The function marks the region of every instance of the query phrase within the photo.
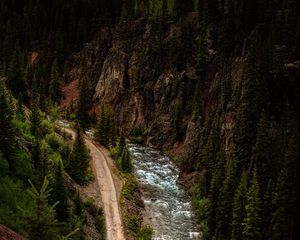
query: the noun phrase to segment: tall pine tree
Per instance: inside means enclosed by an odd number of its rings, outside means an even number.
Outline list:
[[[283,239],[290,239],[294,240],[299,239],[300,235],[299,224],[299,215],[300,209],[299,205],[300,197],[300,186],[299,188],[300,176],[299,172],[300,170],[300,135],[296,133],[291,139],[289,143],[288,148],[285,155],[285,163],[281,173],[278,179],[276,187],[276,191],[274,201],[275,212],[273,213],[272,224],[272,239],[276,240]]]
[[[37,105],[38,104],[34,104],[30,117],[30,128],[32,135],[36,137],[36,138],[40,138],[41,136],[41,114],[39,109]]]
[[[247,175],[244,171],[241,177],[241,179],[240,184],[235,193],[233,206],[232,221],[231,240],[237,240],[242,239],[242,235],[243,229],[242,223],[244,219],[246,214],[245,209],[247,198]]]
[[[54,61],[51,68],[51,73],[49,89],[50,96],[52,101],[55,103],[59,102],[59,99],[60,101],[62,95],[61,90],[61,81],[59,75],[58,69],[57,62],[55,59]]]
[[[65,182],[64,169],[62,161],[59,161],[59,163],[56,172],[55,179],[55,183],[53,195],[55,202],[59,202],[57,206],[56,207],[56,217],[59,222],[66,222],[69,220],[70,214],[68,200],[68,192],[67,187]]]
[[[13,114],[12,107],[9,101],[9,95],[3,83],[0,80],[0,152],[2,152],[3,158],[9,163],[9,167],[11,174],[14,174],[15,166],[16,168],[15,155],[15,132],[13,122],[12,123],[13,118]]]
[[[82,134],[82,130],[79,128],[77,128],[76,135],[76,137],[72,152],[71,151],[70,158],[68,167],[68,171],[70,175],[76,182],[80,184],[84,184],[86,181],[86,177],[89,166],[89,157],[87,149],[85,145],[84,140]]]
[[[89,116],[90,100],[88,83],[88,79],[86,78],[82,78],[80,84],[79,93],[79,97],[77,114],[77,118],[79,123],[82,129],[83,128],[85,131],[89,126]]]
[[[247,203],[245,207],[246,213],[246,215],[243,221],[243,233],[242,231],[243,238],[241,239],[250,240],[258,240],[262,239],[261,224],[261,217],[260,213],[261,209],[261,200],[259,194],[259,187],[257,177],[256,168],[254,168],[252,182],[251,180],[251,185],[247,193]]]
[[[38,240],[42,239],[49,240],[55,239],[57,235],[57,221],[55,218],[55,211],[54,209],[58,203],[51,206],[48,201],[50,196],[51,188],[48,188],[49,182],[47,178],[45,177],[43,184],[39,192],[32,183],[32,189],[29,190],[30,195],[32,196],[35,203],[35,207],[32,212],[27,213],[27,212],[23,210],[25,214],[24,214],[26,218],[28,229],[27,231],[31,240]]]
[[[17,97],[19,93],[21,93],[25,91],[27,85],[26,83],[24,67],[23,58],[19,45],[18,44],[14,52],[11,60],[9,65],[8,74],[8,84],[11,90],[15,97]]]

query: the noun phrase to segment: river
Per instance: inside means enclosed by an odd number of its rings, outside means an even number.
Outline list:
[[[177,240],[200,239],[200,234],[198,230],[195,218],[191,204],[191,200],[183,188],[183,187],[177,184],[177,179],[179,174],[179,170],[175,164],[166,156],[159,151],[146,147],[134,144],[129,144],[129,149],[135,169],[136,176],[137,176],[142,193],[142,198],[145,205],[145,210],[143,214],[144,221],[152,227],[154,231],[153,240]]]

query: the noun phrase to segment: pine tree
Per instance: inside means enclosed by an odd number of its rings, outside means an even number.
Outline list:
[[[13,94],[17,97],[19,93],[23,92],[26,88],[26,84],[25,73],[23,63],[23,57],[19,46],[18,44],[14,52],[11,60],[9,65],[8,74],[8,84]]]
[[[246,215],[242,223],[244,228],[242,233],[243,237],[242,239],[249,240],[257,240],[262,239],[261,224],[261,218],[260,214],[261,208],[261,200],[259,194],[259,187],[258,183],[257,178],[256,168],[254,168],[253,174],[253,178],[251,184],[251,185],[247,193],[247,203],[245,207],[246,211]]]
[[[268,182],[268,184],[265,192],[263,197],[262,206],[262,231],[264,235],[264,239],[272,239],[272,229],[271,225],[272,213],[274,212],[273,201],[275,193],[275,185],[271,178]]]
[[[39,139],[37,137],[34,144],[31,155],[31,158],[35,172],[36,173],[35,176],[34,180],[35,186],[40,187],[43,183],[44,179],[47,174],[47,156],[45,150],[41,148],[41,143]]]
[[[48,189],[49,183],[48,179],[45,177],[43,184],[39,192],[30,181],[32,187],[29,191],[30,195],[32,196],[35,203],[35,207],[33,212],[27,213],[23,210],[27,222],[28,232],[30,239],[34,240],[38,240],[42,239],[49,240],[55,239],[57,235],[57,221],[55,218],[55,211],[54,209],[58,203],[53,204],[55,205],[50,206],[48,202],[49,196],[50,198],[50,193],[52,189]]]
[[[110,145],[114,147],[116,144],[116,125],[115,120],[113,115],[111,113],[111,119],[109,123],[110,135],[109,133],[110,137],[109,135],[110,141]]]
[[[69,162],[68,171],[70,175],[76,182],[80,184],[84,184],[86,181],[86,177],[89,166],[89,158],[87,148],[86,148],[82,134],[82,130],[79,128],[77,128],[76,138],[75,141],[72,152],[71,153]]]
[[[258,124],[256,139],[256,141],[253,152],[252,159],[252,165],[257,167],[257,174],[259,186],[260,186],[261,192],[265,192],[266,190],[269,179],[271,179],[272,175],[272,165],[275,163],[272,163],[272,152],[270,151],[271,145],[271,138],[268,134],[268,122],[266,116],[267,115],[263,112],[260,120]]]
[[[296,133],[291,139],[284,157],[285,163],[277,182],[274,203],[275,210],[273,214],[272,221],[272,239],[276,240],[283,239],[298,239],[300,235],[299,228],[299,215],[300,209],[299,205],[300,197],[300,189],[299,185],[300,179],[299,172],[300,168],[300,164],[299,160],[300,156],[300,136]]]
[[[233,240],[237,240],[242,239],[242,235],[243,229],[242,223],[245,217],[246,213],[245,214],[245,209],[247,197],[247,176],[245,172],[242,173],[240,184],[235,193],[233,206],[232,221],[231,239]]]
[[[212,235],[212,231],[216,228],[216,211],[219,199],[219,194],[220,190],[222,187],[224,179],[224,168],[226,156],[224,152],[220,151],[217,156],[217,161],[216,166],[213,173],[211,182],[210,183],[210,188],[208,197],[209,197],[211,204],[211,211],[209,212],[208,223],[208,227],[210,234],[208,235]]]
[[[196,70],[197,74],[199,77],[201,82],[203,83],[206,69],[207,68],[208,58],[208,54],[207,43],[204,35],[200,36],[198,44],[198,51],[196,57]]]
[[[126,146],[126,141],[123,131],[122,131],[119,139],[118,146],[120,153],[122,153]]]
[[[131,160],[130,154],[126,146],[123,150],[122,154],[119,161],[120,163],[121,170],[124,172],[129,173],[133,171],[133,168]]]
[[[77,118],[82,129],[83,128],[85,131],[89,126],[89,113],[88,113],[90,105],[90,100],[88,84],[88,79],[86,78],[82,78],[81,81],[79,92],[79,98],[78,105]]]
[[[256,131],[259,118],[260,111],[259,107],[258,84],[257,68],[254,56],[250,56],[248,62],[245,78],[243,83],[243,87],[241,101],[241,105],[238,114],[238,118],[235,131],[236,155],[239,169],[247,169],[250,165],[252,153],[252,149],[255,143],[256,137]]]
[[[66,186],[64,173],[64,169],[62,161],[59,161],[58,167],[56,171],[55,185],[54,190],[53,197],[55,201],[55,202],[59,202],[57,206],[56,207],[56,217],[59,222],[66,222],[68,221],[70,216],[68,200],[68,191]]]
[[[37,104],[34,104],[30,117],[30,128],[32,135],[33,135],[38,138],[42,137],[41,136],[41,116],[39,108],[38,109]]]
[[[15,158],[15,132],[12,120],[13,120],[13,113],[11,105],[9,102],[9,96],[5,87],[3,83],[0,80],[0,150],[2,153],[3,157],[8,163],[11,174],[14,174],[16,165]]]
[[[24,121],[25,117],[25,113],[23,105],[23,95],[21,92],[18,97],[17,110],[17,116],[20,121]]]
[[[59,102],[59,99],[60,101],[62,95],[61,90],[61,81],[59,75],[57,63],[57,61],[55,60],[52,65],[51,70],[51,77],[50,81],[49,90],[50,96],[52,101],[55,103]]]
[[[112,110],[110,107],[102,106],[100,112],[100,116],[97,123],[95,136],[96,140],[100,142],[103,146],[107,147],[111,145],[112,147],[115,143],[115,133],[116,135],[114,115]]]
[[[83,217],[83,207],[79,192],[77,191],[75,195],[74,204],[74,208],[73,213],[77,216],[81,218]]]
[[[218,239],[227,239],[230,232],[231,215],[232,211],[233,197],[235,186],[235,181],[237,169],[236,166],[236,162],[232,154],[227,154],[226,157],[225,178],[222,186],[219,193],[218,202],[216,210],[216,220],[215,237]]]

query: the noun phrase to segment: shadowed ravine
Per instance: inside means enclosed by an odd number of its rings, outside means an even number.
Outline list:
[[[144,220],[145,222],[153,227],[154,233],[153,239],[158,240],[177,240],[200,239],[200,235],[197,229],[195,218],[192,210],[190,197],[186,194],[184,190],[177,182],[179,171],[175,164],[171,162],[169,158],[158,151],[153,149],[133,144],[129,144],[129,149],[135,168],[136,175],[138,179],[142,193],[142,198],[145,204],[145,210],[143,214]]]

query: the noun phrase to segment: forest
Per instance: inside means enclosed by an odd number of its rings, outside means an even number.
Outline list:
[[[300,164],[300,2],[296,0],[140,0],[1,0],[0,5],[0,223],[28,239],[88,239],[87,229],[91,221],[99,239],[105,239],[105,215],[92,199],[84,199],[78,189],[94,181],[95,177],[89,163],[91,156],[85,142],[86,130],[95,129],[94,140],[108,150],[125,182],[123,196],[124,202],[138,202],[138,189],[126,139],[160,149],[171,157],[181,170],[180,177],[191,197],[198,227],[203,239],[214,240],[274,240],[299,240]],[[138,211],[134,212],[136,219],[130,219],[132,207],[124,208],[126,239],[151,239],[152,230],[141,224]],[[57,124],[62,119],[69,120],[76,135],[75,140]],[[77,87],[68,93],[68,87],[76,82]],[[63,104],[71,93],[72,100]]]

